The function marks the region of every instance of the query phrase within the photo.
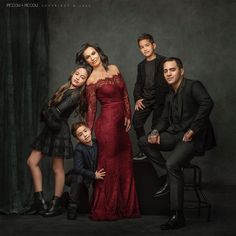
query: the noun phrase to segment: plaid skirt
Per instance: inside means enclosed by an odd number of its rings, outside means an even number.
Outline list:
[[[44,155],[52,157],[61,157],[67,159],[72,158],[73,152],[73,147],[71,139],[70,130],[67,121],[63,121],[61,127],[61,129],[56,131],[51,129],[45,125],[45,126],[42,131],[35,139],[31,145],[30,145],[32,149],[36,150],[41,151]]]

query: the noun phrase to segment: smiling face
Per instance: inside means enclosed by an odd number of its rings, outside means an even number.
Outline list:
[[[77,128],[76,132],[76,136],[79,141],[80,142],[87,145],[91,145],[92,144],[92,140],[91,131],[89,128],[84,125],[80,125],[82,126],[79,126],[79,128]]]
[[[74,73],[71,78],[71,88],[76,88],[80,87],[85,84],[86,81],[88,77],[88,74],[85,68],[81,68],[77,69]]]
[[[88,47],[87,50],[86,48],[83,54],[84,58],[89,65],[94,68],[98,66],[102,63],[101,60],[101,58],[98,52],[92,47]]]
[[[178,89],[179,86],[183,78],[184,72],[183,68],[179,68],[176,62],[176,61],[172,60],[174,61],[166,61],[163,66],[163,70],[165,79],[170,86],[175,90]]]
[[[155,59],[152,57],[155,57],[155,51],[154,51],[156,47],[156,44],[155,43],[151,43],[148,39],[142,39],[144,40],[140,40],[139,43],[139,48],[141,52],[146,58],[152,60],[150,59]]]

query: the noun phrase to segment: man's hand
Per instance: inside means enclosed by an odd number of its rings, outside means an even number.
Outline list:
[[[184,134],[183,139],[183,141],[186,142],[190,142],[192,140],[194,132],[190,129]]]
[[[103,180],[105,176],[106,173],[103,168],[98,171],[96,169],[95,174],[95,179],[98,179]]]
[[[160,144],[160,139],[161,141],[160,136],[160,135],[158,131],[158,130],[155,129],[153,130],[152,131],[148,136],[148,142],[152,144]]]
[[[145,99],[139,99],[138,101],[137,99],[135,106],[135,110],[139,111],[137,110],[143,110],[145,107],[143,103],[143,100]]]
[[[151,133],[148,137],[148,143],[155,144],[160,144],[160,136],[158,132],[151,132]]]
[[[130,130],[131,126],[131,120],[125,117],[124,124],[124,125],[126,128],[126,132],[128,132]]]

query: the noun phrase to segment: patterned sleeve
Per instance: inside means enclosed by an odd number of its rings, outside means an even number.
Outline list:
[[[60,113],[60,114],[64,112],[77,104],[78,104],[78,101],[80,96],[80,92],[77,88],[75,91],[73,91],[71,95],[66,97],[62,100],[61,101],[57,106],[56,104],[56,108]]]
[[[96,89],[95,85],[88,85],[86,88],[86,97],[88,105],[87,118],[87,122],[88,126],[92,131],[93,129],[94,123],[96,116],[97,101],[96,98]]]
[[[124,96],[123,97],[125,109],[125,117],[129,119],[131,119],[131,109],[129,97],[125,82],[123,79],[124,84],[124,88],[123,93]],[[122,76],[121,77],[123,80]]]

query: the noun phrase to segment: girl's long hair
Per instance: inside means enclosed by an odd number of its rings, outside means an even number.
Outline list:
[[[56,91],[51,98],[48,103],[48,107],[56,106],[61,100],[65,92],[70,88],[71,84],[71,80],[73,75],[79,68],[83,68],[86,69],[88,76],[88,78],[91,73],[91,69],[84,65],[78,65],[76,69],[71,73],[68,79],[68,82],[60,86]],[[85,114],[87,110],[87,104],[85,96],[85,85],[84,85],[77,89],[81,90],[80,91],[80,95],[78,101],[78,105],[75,110],[76,116],[79,115],[80,115],[85,118]]]

